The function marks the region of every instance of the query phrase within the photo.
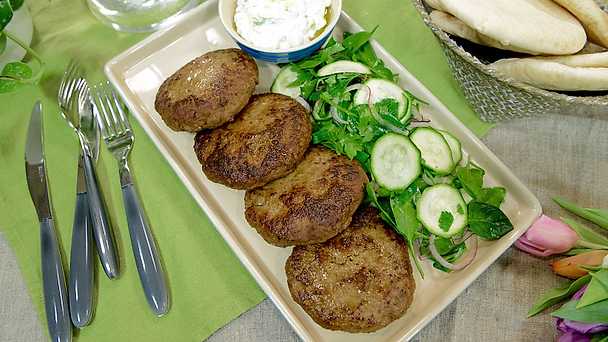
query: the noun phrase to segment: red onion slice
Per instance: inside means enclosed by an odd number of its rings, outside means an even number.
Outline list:
[[[295,100],[301,104],[307,111],[308,112],[310,113],[312,110],[310,106],[306,100],[300,96],[296,97]]]
[[[478,248],[478,240],[477,236],[473,236],[470,240],[472,241],[470,246],[466,246],[472,250],[463,257],[458,264],[453,264],[449,262],[440,255],[435,245],[435,235],[431,235],[429,242],[429,249],[434,259],[438,262],[444,267],[448,269],[456,271],[461,270],[468,266],[473,261],[476,256]]]
[[[360,83],[359,83],[348,86],[345,90],[347,91],[345,92],[350,92],[354,90],[358,90],[362,88],[364,85]]]
[[[331,106],[329,111],[334,121],[339,124],[343,125],[348,123],[347,121],[343,120],[340,116],[336,107],[332,106]]]

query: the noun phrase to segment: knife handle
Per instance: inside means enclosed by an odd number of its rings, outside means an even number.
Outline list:
[[[89,213],[88,199],[87,192],[77,194],[72,237],[69,279],[69,285],[68,290],[69,294],[70,314],[73,325],[79,328],[81,328],[89,324],[92,317],[93,295],[93,272],[92,241],[91,237],[92,231],[92,224]],[[82,172],[83,168],[79,168],[79,172]]]
[[[48,330],[52,342],[69,342],[72,338],[72,333],[68,308],[68,300],[66,288],[64,271],[57,237],[52,219],[48,218],[40,221],[41,253],[41,259],[44,299]]]
[[[133,253],[142,286],[148,303],[152,310],[157,316],[161,316],[167,313],[169,309],[169,296],[164,271],[160,261],[158,251],[142,206],[134,184],[131,179],[130,172],[125,164],[120,170],[122,193],[128,224]]]
[[[89,155],[85,153],[84,157],[86,185],[88,196],[89,209],[93,225],[92,229],[101,263],[105,273],[110,279],[114,279],[118,277],[118,266],[115,247],[108,218],[100,189],[98,185],[96,174],[93,164]]]

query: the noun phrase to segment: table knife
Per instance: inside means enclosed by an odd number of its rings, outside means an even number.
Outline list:
[[[42,106],[39,100],[32,110],[27,137],[25,153],[25,165],[28,188],[40,222],[41,254],[41,264],[44,299],[48,330],[52,342],[64,342],[71,341],[72,334],[68,306],[68,300],[65,282],[65,278],[58,240],[55,230],[47,181],[43,143]]]

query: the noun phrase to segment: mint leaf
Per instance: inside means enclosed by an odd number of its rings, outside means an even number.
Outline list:
[[[507,216],[497,207],[484,203],[476,201],[471,201],[468,205],[468,221],[470,230],[477,235],[486,240],[497,240],[512,230],[513,226]]]
[[[462,186],[469,195],[474,198],[478,198],[481,194],[481,191],[483,187],[483,178],[485,173],[482,169],[475,167],[469,163],[469,164],[464,167],[458,166],[455,172],[457,178]]]
[[[450,212],[446,211],[442,211],[438,220],[439,226],[442,230],[448,232],[453,223],[454,219],[453,215]]]
[[[17,80],[25,80],[31,78],[33,74],[32,70],[29,65],[22,62],[13,62],[6,64],[0,73],[0,76],[5,76]]]

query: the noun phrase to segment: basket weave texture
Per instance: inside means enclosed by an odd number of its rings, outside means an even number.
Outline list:
[[[605,112],[608,117],[608,95],[600,96],[572,96],[545,90],[496,75],[494,71],[460,46],[447,34],[432,23],[429,16],[429,9],[424,5],[422,0],[412,0],[427,26],[429,26],[438,39],[455,78],[460,85],[467,99],[483,121],[490,122],[495,122],[524,117],[537,116],[543,114],[567,114],[584,112],[588,110],[594,112]],[[596,0],[604,9],[608,7],[605,0]],[[577,109],[573,110],[574,105]]]

